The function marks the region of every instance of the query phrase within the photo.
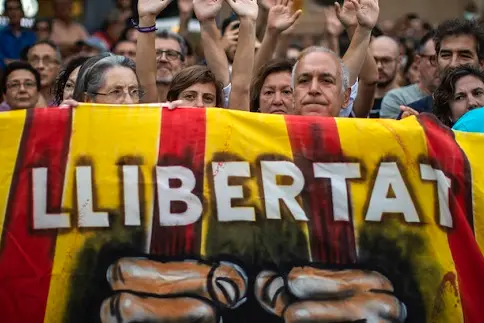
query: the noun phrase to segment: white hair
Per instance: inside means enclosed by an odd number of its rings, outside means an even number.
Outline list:
[[[350,87],[350,74],[348,68],[344,64],[343,60],[333,51],[325,47],[319,46],[315,46],[307,49],[302,52],[298,59],[293,67],[291,77],[291,84],[294,89],[295,87],[295,76],[296,70],[300,61],[306,56],[311,53],[316,52],[328,53],[332,55],[337,58],[337,59],[340,64],[342,79],[342,94]]]

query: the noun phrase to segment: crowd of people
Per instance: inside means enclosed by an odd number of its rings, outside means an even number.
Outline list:
[[[139,0],[135,11],[130,0],[117,0],[115,9],[107,16],[101,29],[90,36],[82,25],[73,20],[71,0],[53,0],[54,18],[38,19],[31,30],[20,27],[23,14],[21,0],[4,0],[4,13],[10,22],[0,33],[1,104],[0,111],[49,107],[64,105],[75,106],[82,102],[109,104],[159,103],[168,107],[215,107],[240,110],[257,113],[307,115],[333,117],[377,118],[401,119],[422,113],[432,113],[446,126],[469,131],[482,131],[484,114],[484,84],[484,27],[476,17],[456,18],[433,26],[414,14],[409,14],[397,22],[379,21],[379,0],[345,0],[325,9],[325,18],[314,27],[321,29],[321,37],[303,37],[293,34],[302,12],[291,0],[262,1],[258,4],[256,0],[225,0],[234,13],[222,22],[219,18],[224,0],[178,0],[180,24],[177,30],[157,30],[155,21],[172,0]],[[188,23],[194,14],[200,24],[200,40],[195,44],[189,37]]]

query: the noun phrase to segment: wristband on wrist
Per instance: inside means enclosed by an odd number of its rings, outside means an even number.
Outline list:
[[[156,24],[148,27],[141,27],[132,20],[132,22],[134,26],[139,32],[144,33],[149,33],[153,32],[157,30]]]

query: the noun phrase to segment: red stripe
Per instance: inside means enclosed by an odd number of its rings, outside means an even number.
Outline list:
[[[178,109],[172,112],[164,108],[162,118],[158,165],[161,166],[183,166],[193,171],[197,182],[196,186],[193,193],[199,197],[200,201],[203,201],[204,156],[205,152],[206,128],[206,109]],[[159,222],[159,213],[158,204],[155,203],[151,244],[151,253],[159,255],[170,256],[193,255],[199,251],[200,241],[195,232],[197,224],[180,227],[160,227]]]
[[[303,172],[306,184],[302,196],[306,213],[310,218],[311,249],[313,260],[333,264],[352,264],[356,262],[356,252],[354,231],[352,222],[338,222],[334,221],[330,180],[314,179],[313,162],[344,162],[337,126],[334,119],[317,117],[305,118],[290,116],[286,116],[286,122],[293,153],[294,161]]]
[[[23,135],[17,158],[17,163],[10,191],[0,253],[0,287],[1,321],[6,323],[15,322],[43,322],[47,302],[57,234],[57,230],[33,231],[31,168],[36,167],[48,167],[48,212],[60,212],[61,206],[65,171],[71,127],[71,111],[67,109],[35,109],[28,112]]]
[[[484,322],[484,318],[479,305],[484,297],[484,258],[478,246],[473,233],[473,219],[471,169],[467,158],[455,140],[453,132],[441,124],[433,117],[423,116],[420,120],[427,137],[429,157],[434,168],[442,170],[452,181],[452,185],[449,198],[450,208],[453,220],[453,229],[448,230],[448,241],[457,272],[465,322],[473,323]]]

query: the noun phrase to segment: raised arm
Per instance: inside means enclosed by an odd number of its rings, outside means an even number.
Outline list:
[[[379,7],[378,0],[344,0],[350,2],[354,7],[356,12],[356,16],[358,24],[354,32],[349,48],[343,58],[344,63],[350,72],[350,84],[354,84],[361,70],[366,59],[371,36],[371,32],[377,22],[379,14]],[[337,5],[337,11],[340,10],[339,5]]]
[[[194,10],[197,18],[200,22],[201,30],[201,39],[205,58],[209,69],[214,73],[217,80],[223,83],[226,87],[230,82],[229,65],[227,57],[222,45],[220,32],[217,27],[215,19],[222,6],[223,0],[193,0]]]
[[[292,27],[299,17],[302,11],[298,10],[294,13],[290,12],[294,2],[286,0],[277,0],[276,4],[270,8],[267,21],[267,26],[261,46],[255,58],[254,71],[257,71],[265,63],[273,58],[279,39],[284,31],[285,31]]]
[[[157,69],[156,62],[155,39],[156,35],[154,31],[148,33],[140,32],[137,41],[136,68],[141,87],[146,91],[142,101],[145,103],[155,103],[159,101],[156,83],[156,73]],[[172,1],[170,0],[159,0],[155,1],[151,0],[138,0],[139,26],[140,28],[144,28],[154,26],[156,23],[156,18],[161,11]]]
[[[179,12],[179,20],[180,18],[179,27],[178,34],[179,34],[184,37],[187,37],[189,33],[189,23],[193,13],[193,0],[177,0]]]
[[[368,47],[363,65],[359,74],[358,91],[357,98],[353,106],[353,111],[356,117],[367,117],[374,103],[374,96],[376,88],[377,76],[378,73],[376,63]],[[358,26],[358,21],[354,5],[350,1],[345,0],[342,7],[337,3],[335,6],[337,16],[345,28],[350,39],[352,39]]]
[[[232,68],[232,89],[230,94],[229,105],[231,109],[250,111],[250,86],[254,64],[255,48],[255,26],[258,13],[258,6],[256,0],[226,0],[240,19],[239,35],[237,47]]]

